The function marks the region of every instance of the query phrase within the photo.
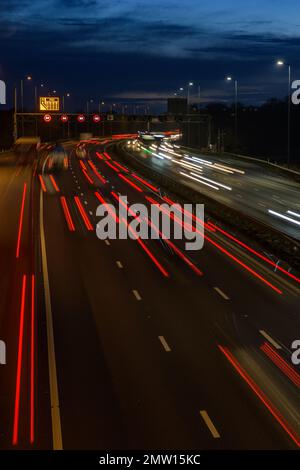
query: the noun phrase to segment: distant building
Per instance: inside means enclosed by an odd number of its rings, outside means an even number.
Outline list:
[[[185,98],[169,98],[168,101],[168,108],[167,110],[168,114],[179,115],[185,115],[187,112],[187,99]]]

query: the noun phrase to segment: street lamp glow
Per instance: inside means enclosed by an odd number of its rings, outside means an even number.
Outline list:
[[[232,77],[231,76],[227,76],[226,79],[228,81],[232,81]]]
[[[277,60],[276,64],[279,66],[284,66],[285,64],[283,60]]]
[[[32,76],[28,75],[30,76],[28,76],[25,78],[29,81],[32,80]]]
[[[180,91],[184,91],[184,88],[182,87],[180,87]]]
[[[70,93],[66,93],[66,97],[70,97]]]
[[[189,86],[193,86],[195,84],[193,82],[189,82]]]

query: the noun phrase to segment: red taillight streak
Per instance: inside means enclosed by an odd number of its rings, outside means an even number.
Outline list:
[[[75,227],[69,210],[65,197],[62,197],[60,198],[63,210],[67,223],[68,227],[70,231],[75,231]]]
[[[143,192],[143,190],[138,186],[123,175],[119,173],[118,172],[118,176],[130,185],[135,189],[140,192]]]
[[[274,262],[258,252],[240,240],[230,234],[226,231],[217,226],[211,222],[204,225],[210,230],[218,231],[228,238],[230,239],[244,248],[267,263],[274,267],[292,279],[299,283],[300,283],[300,279],[294,275],[283,268],[279,266]],[[175,203],[167,197],[162,198],[171,205]],[[193,219],[199,222],[201,221],[192,214]],[[186,210],[185,212],[189,214]]]
[[[16,257],[18,260],[20,253],[20,247],[22,231],[24,214],[25,203],[27,187],[26,183],[24,183],[24,185],[22,199],[20,214],[19,223],[18,237],[17,240]]]
[[[120,164],[118,162],[114,161],[114,165],[115,165],[125,172],[128,173],[129,173],[129,170]]]
[[[86,171],[87,169],[84,163],[80,160],[80,165],[82,169]]]
[[[281,357],[268,343],[264,343],[260,348],[285,375],[299,388],[300,388],[300,375]]]
[[[275,286],[258,273],[251,268],[243,262],[229,252],[224,248],[214,241],[209,237],[203,233],[204,238],[210,243],[215,246],[219,250],[245,269],[265,284],[271,288],[276,292],[281,295],[282,291]],[[175,222],[180,224],[182,227],[186,227],[186,224],[185,224],[173,214],[168,213],[165,209],[161,207],[161,205],[151,198],[146,197],[147,200],[155,204],[160,206],[161,210],[169,215]],[[197,229],[193,230],[198,233]]]
[[[105,184],[106,182],[106,180],[100,175],[95,166],[91,161],[89,161],[89,165],[90,165],[94,173],[101,182]]]
[[[43,192],[46,192],[47,191],[46,188],[43,177],[42,175],[39,175],[39,178],[40,182]]]
[[[154,229],[167,244],[175,251],[177,255],[185,261],[185,262],[197,275],[202,276],[203,274],[182,252],[179,248],[176,247],[176,245],[164,236],[163,232],[160,231],[152,221],[147,218],[144,218],[148,225],[153,227]],[[134,216],[137,220],[141,220],[141,218],[136,215],[128,206],[128,205],[123,202],[116,193],[112,192],[111,193],[115,199],[125,207],[130,215]]]
[[[32,275],[31,294],[31,331],[30,354],[30,441],[31,445],[34,442],[35,432],[34,422],[35,418],[35,408],[34,410],[35,398],[34,380],[35,370],[35,277],[36,276]]]
[[[144,250],[146,253],[158,268],[165,277],[169,277],[169,274],[160,263],[153,254],[147,247],[144,242],[140,239],[136,233],[124,218],[121,218],[122,222],[126,224],[129,230],[134,236],[137,241]]]
[[[228,349],[228,348],[218,345],[218,347],[239,374],[246,382],[252,390],[258,397],[281,426],[287,433],[295,443],[300,448],[300,438],[293,429],[292,430],[280,413],[270,401],[263,392],[253,380],[242,367]]]
[[[49,176],[53,186],[56,192],[59,192],[60,191],[58,186],[53,176],[54,175],[51,175]]]
[[[87,230],[92,231],[94,230],[92,225],[81,203],[80,199],[76,196],[75,195],[74,199],[80,213],[87,229]]]
[[[111,160],[111,159],[110,155],[106,152],[103,153],[106,158],[110,160]]]
[[[121,170],[109,162],[107,161],[105,161],[106,166],[107,165],[112,169],[117,172],[118,172]]]
[[[132,172],[131,176],[138,180],[148,187],[153,191],[155,192],[159,192],[159,189],[155,187],[151,184],[146,181],[137,175],[133,173]]]
[[[126,224],[129,230],[134,234],[135,238],[138,242],[140,245],[148,255],[159,269],[165,277],[169,277],[168,273],[163,267],[152,253],[147,247],[144,242],[140,239],[136,233],[130,226],[126,220],[122,218],[122,222]],[[129,209],[125,202],[121,200],[116,193],[112,192],[111,193],[115,199],[119,201],[127,210],[129,213],[139,220],[140,220],[140,216],[139,218],[130,208]]]
[[[26,275],[23,275],[22,290],[21,298],[20,315],[19,339],[18,344],[17,369],[16,380],[15,401],[14,412],[13,433],[13,437],[12,442],[15,446],[18,442],[19,418],[20,406],[21,380],[22,366],[23,347],[24,325],[25,308],[26,292],[26,285],[27,279]]]
[[[183,253],[173,242],[166,238],[164,236],[163,232],[160,231],[151,220],[149,221],[148,219],[148,222],[156,231],[162,238],[176,253],[197,275],[202,276],[203,272],[190,261]]]
[[[103,158],[102,154],[101,154],[98,152],[96,152],[96,156],[101,160],[103,160]]]
[[[82,172],[89,183],[93,185],[94,183],[94,181],[92,179],[84,169],[82,169]]]
[[[297,282],[300,283],[300,279],[294,275],[283,268],[279,266],[274,262],[258,252],[246,244],[230,234],[217,226],[216,226],[212,224],[215,230],[219,231],[221,233],[253,254],[274,267],[283,273]]]
[[[111,208],[106,202],[102,196],[97,192],[95,192],[95,195],[97,198],[103,205],[107,211],[113,218],[117,223],[119,223],[119,219],[116,215],[111,209]]]

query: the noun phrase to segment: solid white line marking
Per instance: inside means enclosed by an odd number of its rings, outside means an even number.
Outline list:
[[[162,345],[166,352],[170,352],[171,350],[171,349],[168,344],[164,337],[165,336],[158,336],[159,339]]]
[[[200,414],[211,433],[214,438],[220,438],[220,435],[210,418],[208,414],[205,410],[201,410],[200,413]]]
[[[140,301],[142,300],[142,298],[137,290],[134,290],[132,291],[137,300]]]
[[[263,330],[259,330],[260,334],[266,339],[277,349],[282,349],[282,347],[269,335]]]
[[[122,269],[123,267],[122,263],[119,261],[116,262],[116,263],[119,268]]]
[[[214,287],[214,289],[220,296],[226,300],[230,300],[230,299],[220,288],[216,287]]]
[[[41,249],[42,267],[44,286],[45,299],[46,317],[47,341],[48,353],[49,380],[50,386],[50,395],[51,409],[52,425],[53,447],[54,450],[63,450],[61,425],[59,395],[58,390],[57,375],[55,351],[52,310],[51,305],[51,298],[48,271],[46,247],[43,214],[43,192],[40,188],[40,229]]]
[[[108,245],[109,247],[110,243],[109,240],[105,240],[106,245]]]

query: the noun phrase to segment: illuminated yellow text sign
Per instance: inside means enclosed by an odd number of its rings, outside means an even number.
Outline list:
[[[59,97],[40,97],[39,104],[40,102],[40,106],[39,107],[40,111],[59,111],[60,107],[60,101]]]

